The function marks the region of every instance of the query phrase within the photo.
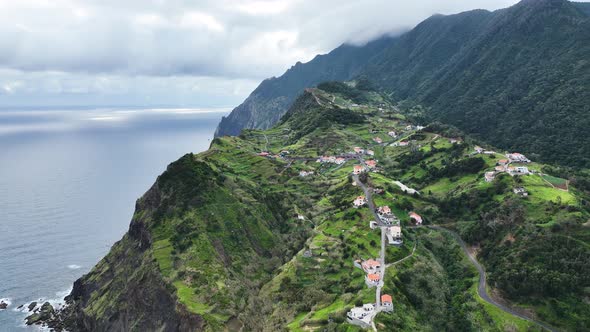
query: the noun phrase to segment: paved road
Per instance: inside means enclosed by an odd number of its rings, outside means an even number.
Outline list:
[[[489,296],[486,286],[486,276],[485,269],[469,251],[465,243],[456,232],[450,230],[436,225],[430,225],[426,227],[441,231],[445,231],[451,234],[459,244],[471,262],[476,268],[479,274],[478,295],[485,301],[495,306],[505,312],[531,322],[548,331],[557,332],[558,330],[552,327],[547,324],[533,319],[513,310],[510,308],[498,303]]]

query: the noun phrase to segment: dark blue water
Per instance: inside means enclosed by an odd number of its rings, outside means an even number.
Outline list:
[[[0,331],[36,330],[22,326],[26,313],[16,310],[18,305],[41,299],[58,302],[67,294],[74,280],[86,273],[127,230],[136,199],[146,191],[168,164],[188,152],[199,152],[207,149],[217,123],[227,110],[198,111],[191,110],[134,110],[0,111],[0,299],[8,298],[12,305],[6,310],[0,310]]]

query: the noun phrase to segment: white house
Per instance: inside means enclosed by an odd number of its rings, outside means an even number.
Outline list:
[[[394,310],[393,309],[392,296],[387,294],[383,294],[381,297],[381,302],[382,310],[386,312],[390,312]]]
[[[401,226],[397,225],[395,226],[391,226],[386,228],[386,233],[385,233],[388,240],[388,244],[391,245],[401,245],[403,242],[402,237]]]
[[[366,204],[367,202],[365,196],[358,196],[354,201],[353,203],[354,207],[360,207]]]
[[[395,138],[397,136],[395,131],[391,131],[387,133],[389,134],[388,135],[391,137]]]
[[[374,274],[379,272],[381,268],[381,264],[376,260],[372,259],[370,259],[363,262],[362,262],[361,266],[364,271],[369,274]]]
[[[305,171],[303,170],[299,172],[299,176],[302,177],[306,177],[314,174],[314,172],[312,171]]]
[[[518,153],[510,153],[505,156],[513,162],[529,163],[530,161],[527,157],[522,154]]]
[[[495,176],[495,172],[486,172],[485,175],[485,181],[488,182],[492,182],[494,180]]]

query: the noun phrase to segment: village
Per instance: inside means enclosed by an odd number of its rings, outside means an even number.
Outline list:
[[[386,270],[399,262],[412,257],[413,251],[396,262],[387,262],[387,247],[402,248],[404,244],[404,234],[400,217],[400,213],[408,214],[403,216],[404,223],[411,228],[417,228],[423,225],[423,217],[412,209],[406,209],[403,213],[396,206],[396,212],[381,198],[373,200],[373,194],[383,194],[384,188],[375,187],[370,178],[379,177],[384,170],[377,157],[383,155],[384,148],[393,148],[398,151],[417,151],[432,148],[435,144],[446,148],[467,145],[460,137],[447,137],[433,133],[422,134],[424,126],[405,124],[398,126],[379,126],[383,121],[379,118],[376,125],[368,131],[370,136],[364,136],[364,141],[356,146],[350,145],[337,149],[331,154],[324,152],[316,156],[298,156],[293,151],[283,150],[276,155],[267,150],[268,139],[265,134],[265,148],[257,154],[262,157],[283,160],[286,164],[285,169],[295,168],[301,181],[312,181],[316,178],[325,178],[342,169],[347,170],[351,185],[362,190],[362,194],[358,194],[351,199],[352,208],[368,211],[369,218],[364,212],[360,214],[365,221],[358,227],[366,227],[367,232],[379,232],[380,238],[378,256],[372,254],[367,257],[358,254],[353,260],[353,266],[363,272],[364,287],[375,292],[374,299],[355,306],[346,308],[346,322],[364,329],[378,330],[374,321],[378,315],[392,313],[395,309],[394,298],[389,291],[384,293]],[[502,173],[517,177],[536,173],[530,166],[531,160],[521,153],[500,153],[475,146],[472,152],[462,153],[464,158],[482,154],[487,163],[495,163],[492,170],[484,171],[482,183],[491,183]],[[393,179],[389,177],[386,181],[400,189],[394,189],[399,193],[413,197],[422,196],[421,192],[403,183],[408,179]],[[515,195],[526,198],[529,194],[523,185],[515,186],[512,190]],[[304,250],[301,255],[309,260],[315,256],[312,250]],[[301,220],[307,219],[300,213],[297,218]],[[505,157],[497,160],[498,154]]]

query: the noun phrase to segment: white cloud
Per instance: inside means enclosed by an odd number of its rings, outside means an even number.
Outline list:
[[[434,13],[448,14],[476,8],[497,9],[513,4],[518,0],[416,0],[411,2],[386,0],[187,0],[0,0],[0,84],[2,95],[0,103],[16,102],[16,96],[22,95],[22,100],[30,100],[32,96],[65,96],[74,100],[94,94],[102,95],[107,102],[129,94],[131,100],[156,100],[164,95],[165,103],[177,100],[198,102],[219,101],[223,94],[232,104],[246,96],[257,81],[270,76],[278,76],[297,61],[310,61],[317,53],[325,53],[345,42],[362,43],[388,32],[398,32],[411,27]],[[6,85],[15,81],[23,82],[21,87]],[[188,98],[191,92],[199,97]]]

